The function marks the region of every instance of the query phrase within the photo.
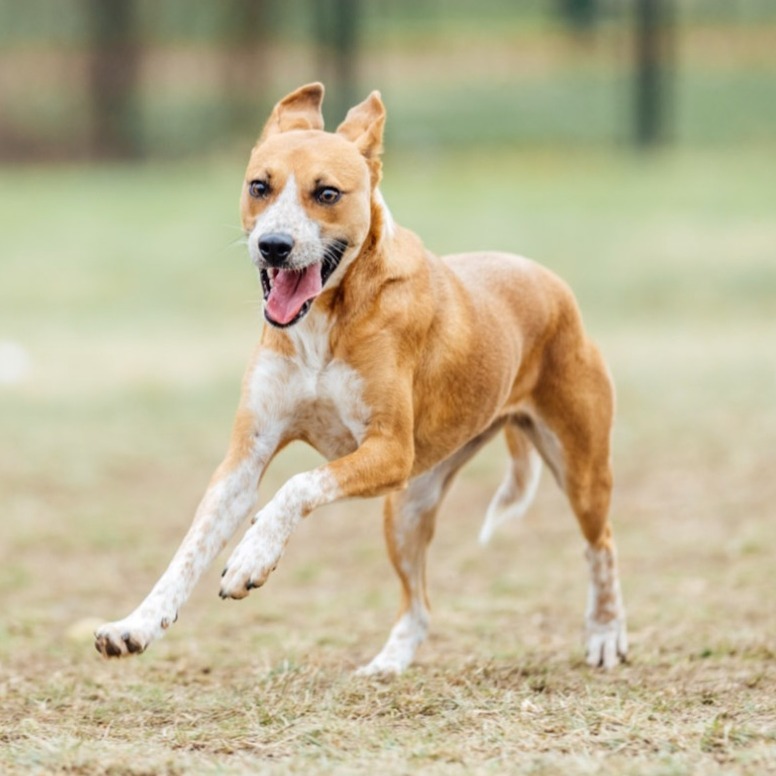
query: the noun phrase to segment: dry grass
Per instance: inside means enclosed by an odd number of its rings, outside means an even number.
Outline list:
[[[166,217],[160,203],[171,194],[151,172],[123,179],[113,202],[114,176],[80,173],[89,205],[151,225],[151,236],[116,250],[142,257],[117,280],[98,250],[119,236],[114,221],[84,216],[88,228],[67,225],[78,209],[56,215],[69,270],[55,287],[28,273],[46,265],[21,224],[6,233],[6,285],[16,294],[0,312],[0,328],[24,340],[33,353],[33,379],[0,395],[3,427],[0,466],[3,519],[0,525],[0,771],[11,773],[301,773],[760,774],[776,771],[776,618],[773,601],[776,434],[776,362],[772,316],[776,297],[768,246],[776,245],[774,219],[739,214],[716,194],[695,200],[690,214],[653,204],[645,217],[655,246],[672,244],[681,219],[685,241],[704,220],[712,235],[738,235],[703,247],[716,269],[697,289],[676,286],[692,275],[693,255],[674,265],[656,247],[654,276],[643,263],[633,268],[639,287],[657,295],[653,309],[608,261],[627,241],[610,223],[629,219],[620,184],[627,178],[633,200],[649,201],[650,175],[629,176],[613,162],[598,173],[613,184],[607,203],[601,179],[589,205],[563,198],[586,174],[587,162],[564,172],[529,157],[517,157],[514,170],[533,181],[534,244],[553,211],[561,224],[587,223],[589,244],[578,249],[569,233],[565,255],[581,251],[581,266],[567,266],[618,380],[620,407],[616,438],[617,487],[614,510],[632,638],[631,663],[607,675],[584,667],[581,641],[586,571],[574,518],[547,477],[524,524],[507,526],[484,551],[475,542],[480,519],[501,474],[502,454],[496,442],[464,472],[444,508],[431,556],[432,634],[411,671],[391,683],[354,678],[351,671],[379,650],[394,614],[398,590],[383,551],[378,503],[353,502],[317,513],[303,524],[269,584],[242,603],[218,600],[217,565],[204,579],[170,635],[137,660],[101,661],[91,646],[92,621],[125,615],[148,589],[173,552],[226,438],[241,368],[254,335],[253,280],[241,260],[214,263],[207,237],[190,231],[216,199],[232,205],[227,173]],[[315,457],[301,449],[285,453],[267,477],[265,495]],[[734,262],[759,276],[753,308],[724,271]],[[483,222],[453,226],[477,234],[508,211],[495,199],[482,201]],[[396,166],[394,186],[421,199],[413,169]],[[674,193],[692,181],[690,160],[667,182]],[[34,182],[20,172],[13,190],[33,202]],[[183,244],[162,273],[152,252]],[[726,171],[730,192],[747,189],[732,167]],[[486,192],[489,172],[468,182],[477,195]],[[562,236],[547,233],[553,255],[563,256]],[[217,225],[233,217],[228,209],[209,218]],[[635,299],[630,315],[622,293]]]

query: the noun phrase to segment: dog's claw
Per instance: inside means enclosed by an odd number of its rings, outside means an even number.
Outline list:
[[[134,654],[138,654],[144,652],[144,647],[134,639],[133,639],[129,633],[122,634],[122,639],[126,646],[128,653]]]
[[[122,652],[120,648],[116,645],[109,639],[106,639],[104,643],[104,652],[107,656],[112,657],[117,657],[121,656]]]

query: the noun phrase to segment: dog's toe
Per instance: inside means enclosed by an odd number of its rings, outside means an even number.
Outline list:
[[[621,662],[625,662],[627,654],[627,633],[624,621],[620,619],[616,619],[605,625],[599,625],[589,628],[587,644],[586,663],[592,667],[607,670],[614,668]]]
[[[137,654],[141,653],[145,650],[145,646],[129,633],[124,633],[122,636],[122,640],[126,646],[127,652],[133,654]]]
[[[109,634],[98,634],[95,641],[95,647],[104,657],[120,657],[124,652],[121,645],[112,639]]]

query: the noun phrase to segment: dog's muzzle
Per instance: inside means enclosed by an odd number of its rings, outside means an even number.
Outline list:
[[[293,253],[294,241],[289,235],[282,233],[270,233],[261,237],[258,242],[261,259],[259,268],[265,304],[264,313],[266,320],[275,327],[284,328],[295,324],[305,316],[328,280],[339,265],[348,244],[345,240],[332,240],[326,246],[320,261],[301,267],[293,267]]]

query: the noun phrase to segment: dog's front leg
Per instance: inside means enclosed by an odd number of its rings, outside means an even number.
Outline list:
[[[220,594],[222,598],[243,598],[254,588],[261,586],[277,565],[291,534],[302,518],[318,507],[341,499],[381,495],[406,485],[412,467],[413,455],[412,437],[406,424],[402,434],[384,435],[370,437],[353,453],[317,469],[294,476],[281,488],[273,499],[255,516],[253,524],[231,556],[223,573]]]
[[[143,652],[152,641],[160,637],[177,618],[179,609],[189,596],[195,584],[219,552],[224,548],[239,526],[247,517],[255,503],[257,485],[263,471],[277,448],[279,441],[274,434],[265,432],[250,412],[239,412],[229,453],[215,474],[197,510],[193,523],[165,572],[142,603],[125,619],[104,625],[95,632],[95,648],[106,657],[117,657]]]

